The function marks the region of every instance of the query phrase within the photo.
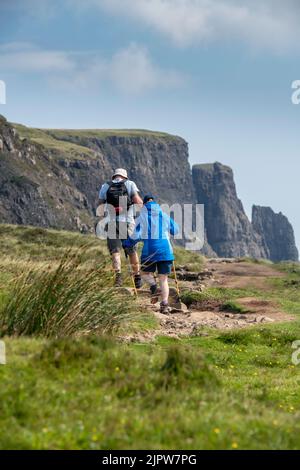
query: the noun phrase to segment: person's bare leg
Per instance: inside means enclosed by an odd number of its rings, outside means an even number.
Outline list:
[[[140,266],[138,254],[135,252],[129,254],[130,264],[131,264],[132,272],[135,276],[136,275],[140,273]]]
[[[167,305],[168,303],[169,296],[169,292],[168,275],[159,274],[159,281],[161,292],[161,294],[162,304]]]
[[[117,253],[112,253],[112,263],[115,274],[115,286],[117,287],[121,287],[122,285],[121,263],[121,256],[119,252],[115,252]]]
[[[149,286],[150,287],[157,284],[156,283],[153,273],[147,272],[143,272],[142,270],[141,274],[144,282],[146,282]]]
[[[112,262],[113,268],[116,274],[121,272],[121,256],[119,252],[115,252],[117,253],[112,253]]]

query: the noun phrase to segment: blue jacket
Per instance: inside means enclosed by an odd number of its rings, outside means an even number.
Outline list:
[[[140,241],[144,242],[141,258],[142,263],[149,261],[170,261],[174,260],[174,255],[172,246],[170,240],[169,235],[176,235],[179,230],[178,226],[173,219],[163,212],[158,203],[151,201],[144,205],[138,218],[136,224],[133,234],[123,244],[124,247],[129,247],[134,245]]]

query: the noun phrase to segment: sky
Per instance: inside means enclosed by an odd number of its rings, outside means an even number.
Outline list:
[[[300,248],[300,217],[298,209],[300,163],[298,153],[300,141],[300,106],[292,103],[292,83],[300,78],[300,1],[294,0],[147,0],[0,0],[0,79],[6,83],[6,104],[0,104],[0,111],[8,120],[36,127],[67,128],[137,128],[164,131],[181,136],[188,142],[191,164],[218,161],[233,168],[238,194],[250,218],[252,204],[270,206],[277,212],[282,211],[294,226],[297,244]]]

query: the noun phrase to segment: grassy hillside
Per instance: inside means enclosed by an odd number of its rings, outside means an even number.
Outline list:
[[[70,249],[76,251],[85,244],[89,248],[85,250],[86,258],[92,262],[100,262],[104,259],[108,260],[109,258],[106,247],[106,243],[89,234],[83,235],[77,232],[72,232],[61,230],[55,230],[38,227],[29,227],[16,225],[0,224],[0,263],[4,263],[9,259],[11,263],[15,262],[20,264],[28,262],[38,263],[51,261],[58,262],[66,251]],[[177,262],[180,264],[187,264],[196,269],[200,269],[203,264],[203,256],[185,250],[184,248],[176,247],[175,249]]]
[[[176,139],[177,137],[166,133],[140,129],[97,129],[93,130],[89,129],[76,130],[62,129],[41,129],[28,127],[20,124],[13,124],[22,139],[26,138],[44,146],[49,149],[55,151],[65,154],[70,158],[77,158],[86,156],[91,158],[95,158],[95,152],[86,146],[84,140],[89,139],[96,139],[103,140],[112,137],[143,137],[161,139]]]
[[[32,128],[27,127],[22,125],[16,124],[15,127],[17,130],[21,139],[25,139],[25,138],[44,146],[48,149],[67,155],[70,158],[74,158],[79,157],[83,158],[85,156],[92,158],[95,156],[95,153],[90,149],[82,145],[69,142],[56,138],[45,130]]]
[[[154,344],[120,345],[105,339],[89,338],[78,340],[45,341],[36,339],[7,339],[8,364],[0,368],[1,383],[0,400],[1,415],[0,448],[69,449],[179,448],[194,449],[242,449],[246,448],[297,449],[300,445],[299,375],[291,362],[291,341],[300,337],[300,326],[295,324],[292,330],[286,326],[198,337],[180,342],[161,339]]]
[[[46,338],[42,336],[5,336],[8,364],[0,366],[0,449],[8,449],[114,449],[137,448],[236,449],[265,448],[295,449],[300,447],[300,406],[299,367],[292,363],[292,342],[300,338],[300,324],[297,319],[289,323],[265,325],[242,330],[226,331],[203,329],[191,336],[179,340],[161,337],[150,343],[124,343],[109,334],[88,334],[63,338]],[[14,280],[22,270],[34,269],[38,274],[50,265],[50,271],[57,266],[66,248],[75,253],[82,248],[82,239],[87,246],[79,269],[87,273],[90,267],[106,260],[106,248],[92,237],[84,237],[78,234],[26,227],[0,226],[0,289],[3,309],[12,291]],[[286,276],[276,280],[270,278],[268,295],[282,299],[286,309],[298,314],[300,306],[300,265],[285,264],[280,267]],[[181,262],[201,264],[203,260],[179,250]],[[154,325],[143,320],[139,327],[152,329]],[[234,297],[234,290],[226,289],[229,299]]]
[[[177,138],[177,136],[162,132],[158,131],[154,131],[143,129],[75,129],[71,130],[67,129],[47,129],[46,131],[58,139],[62,139],[66,136],[79,137],[83,136],[93,138],[106,139],[104,138],[117,136],[118,137],[145,137],[166,138],[168,139]]]

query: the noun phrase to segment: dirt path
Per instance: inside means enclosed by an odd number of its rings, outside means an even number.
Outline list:
[[[215,279],[212,284],[213,285],[231,288],[256,288],[261,290],[270,291],[271,288],[268,282],[269,278],[283,277],[282,273],[274,269],[272,265],[247,262],[231,261],[223,261],[209,260],[207,263],[207,268],[213,271]]]
[[[219,310],[220,305],[216,302],[205,304],[205,310],[191,307],[188,311],[163,315],[159,313],[159,304],[151,305],[147,291],[143,289],[140,293],[139,302],[144,309],[153,311],[159,323],[160,327],[156,330],[133,335],[129,340],[136,341],[148,341],[160,335],[178,338],[182,336],[205,335],[206,328],[213,328],[224,330],[247,327],[259,324],[294,320],[293,316],[283,312],[275,303],[266,299],[253,297],[242,297],[235,300],[249,312],[239,313],[223,312]],[[270,278],[283,277],[283,274],[267,264],[244,262],[237,260],[208,260],[205,269],[203,279],[199,281],[180,281],[181,288],[201,291],[208,287],[222,287],[238,289],[258,289],[267,295],[272,289],[268,281]]]

